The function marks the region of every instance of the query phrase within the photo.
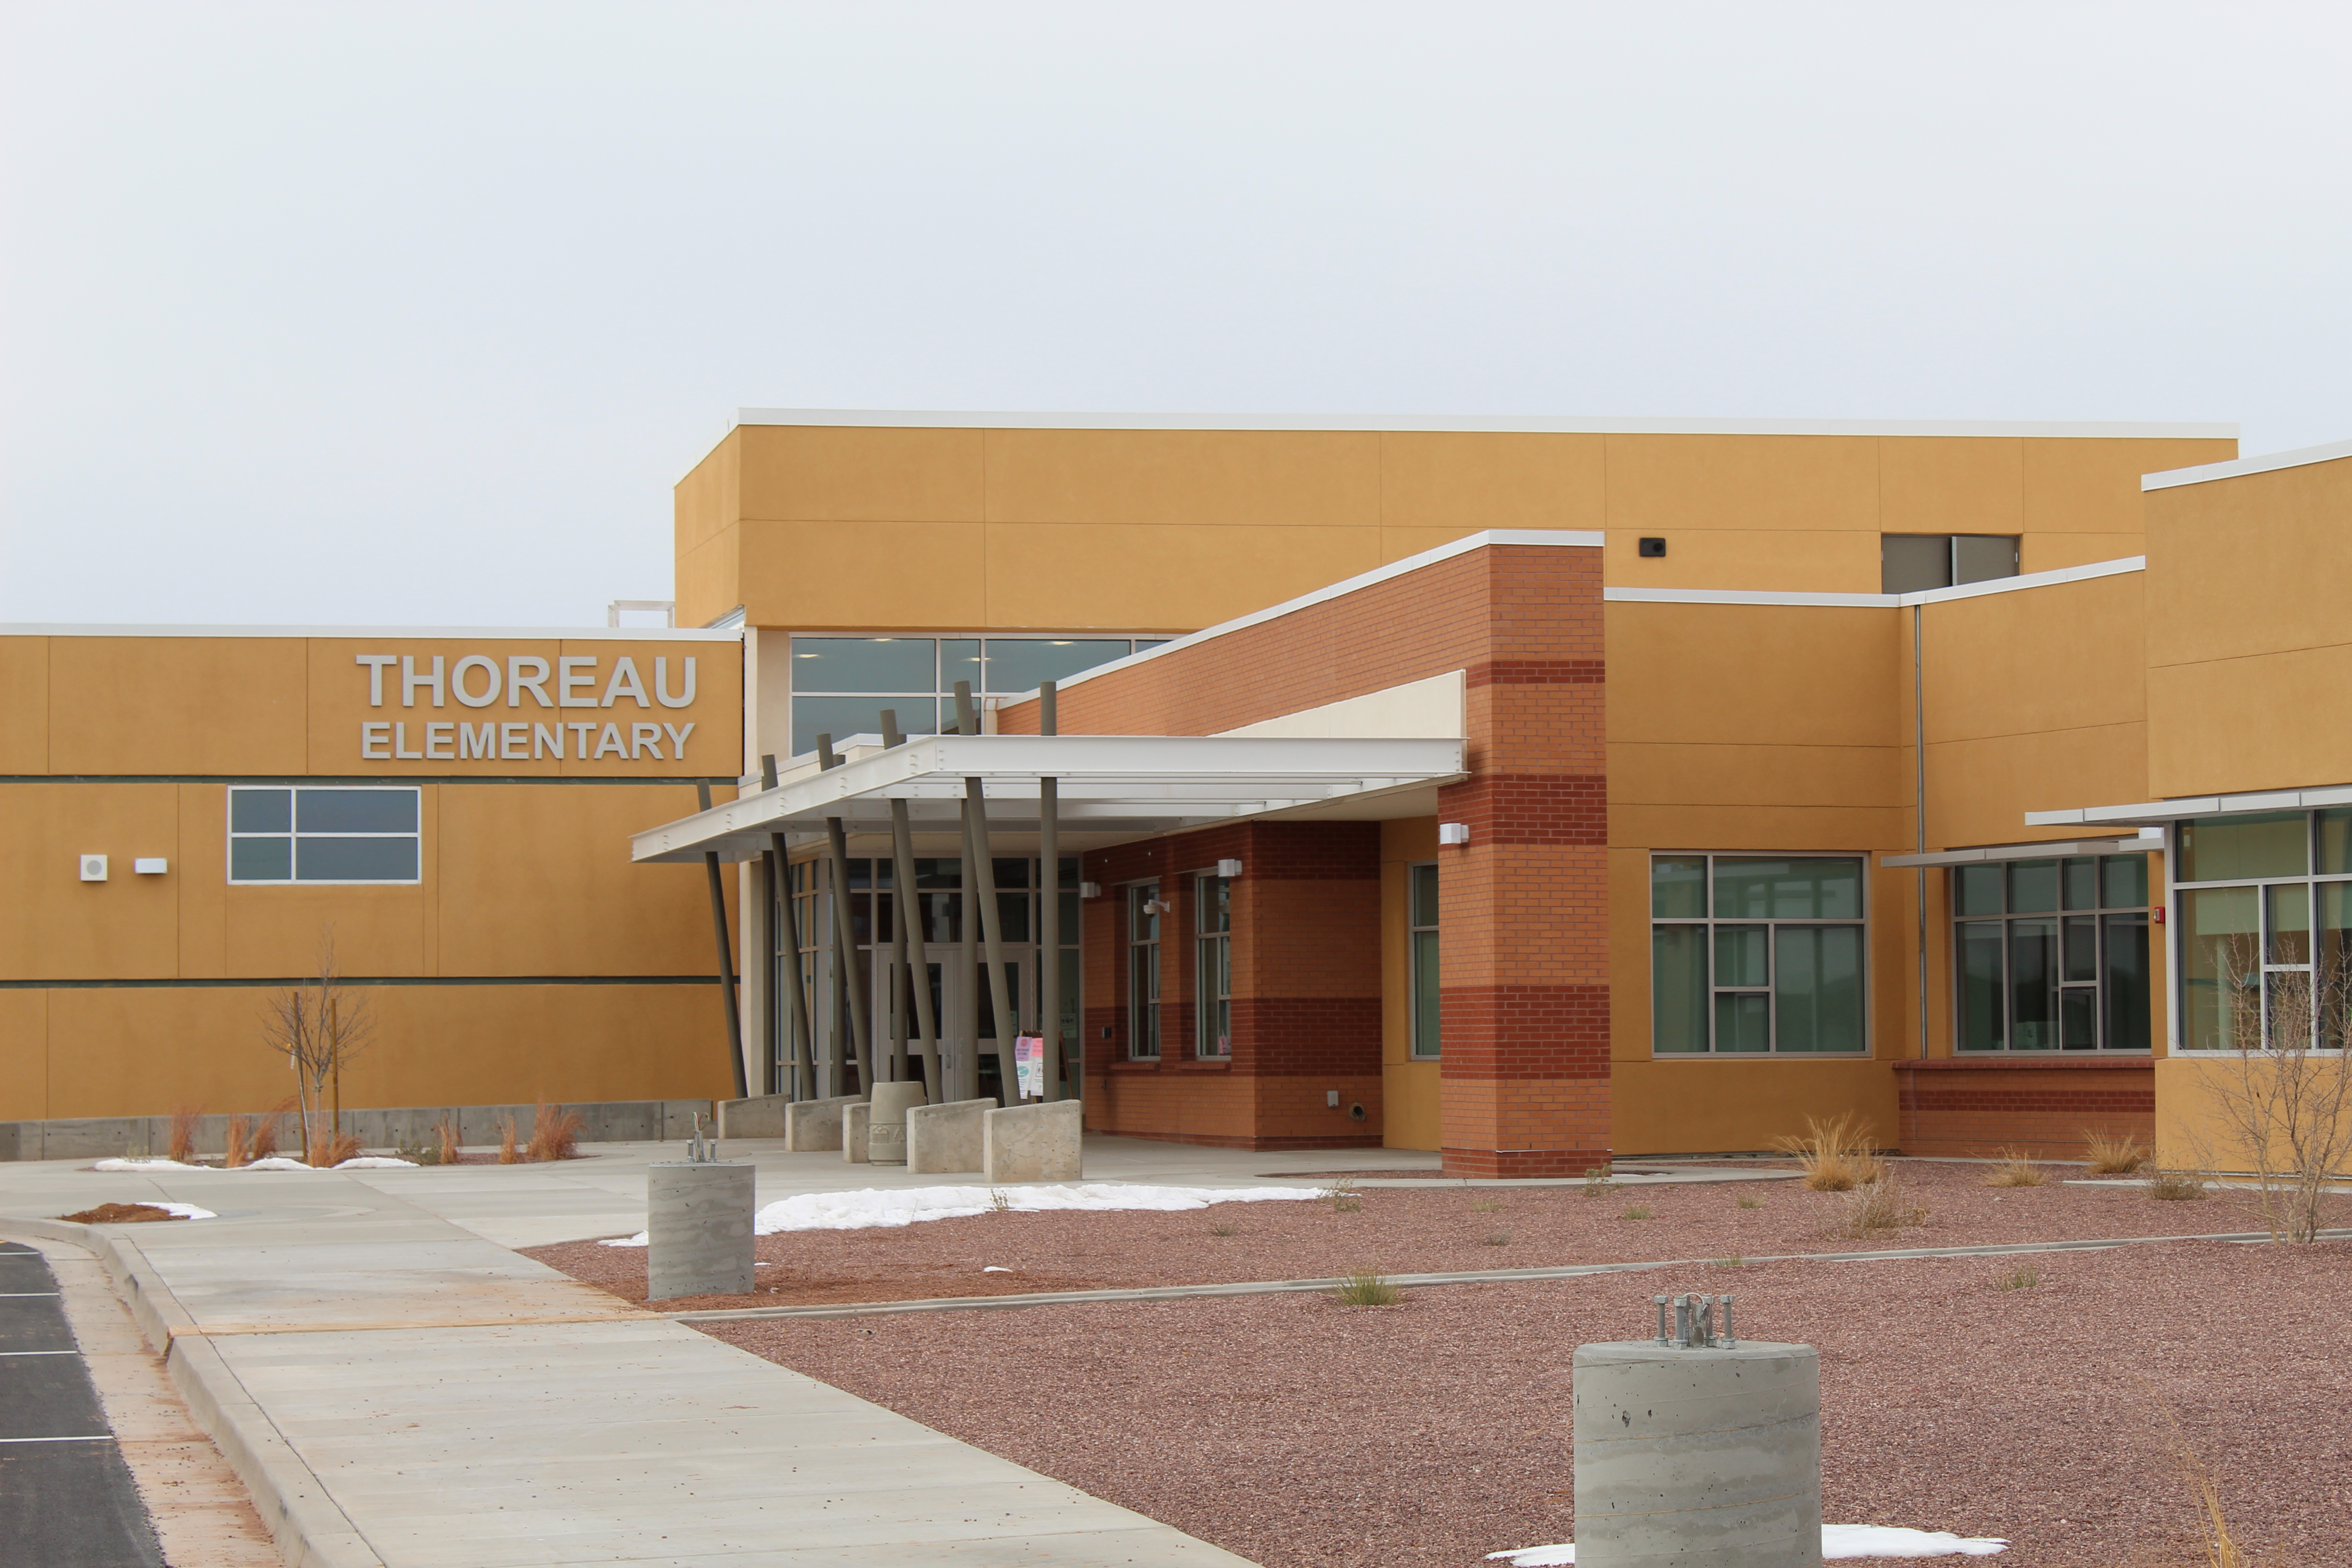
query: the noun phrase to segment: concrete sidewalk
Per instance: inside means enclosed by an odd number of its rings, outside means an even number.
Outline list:
[[[640,1228],[646,1159],[676,1156],[676,1147],[597,1145],[597,1157],[558,1167],[462,1167],[386,1172],[104,1173],[58,1162],[0,1165],[0,1232],[79,1240],[100,1252],[188,1403],[249,1487],[288,1563],[357,1568],[547,1568],[592,1563],[858,1568],[928,1564],[976,1568],[1245,1568],[1243,1559],[586,1287],[504,1247]],[[758,1157],[762,1199],[818,1186],[897,1184],[833,1157],[738,1151]],[[187,1201],[218,1212],[212,1221],[82,1228],[48,1219],[102,1201]]]

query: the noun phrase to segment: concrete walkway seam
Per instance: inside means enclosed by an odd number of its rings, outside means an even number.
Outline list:
[[[66,1242],[91,1253],[107,1271],[152,1348],[164,1358],[166,1373],[200,1428],[205,1431],[245,1487],[289,1568],[383,1568],[383,1561],[211,1344],[195,1329],[194,1318],[174,1298],[135,1242],[110,1227],[11,1218],[0,1221],[0,1229]]]

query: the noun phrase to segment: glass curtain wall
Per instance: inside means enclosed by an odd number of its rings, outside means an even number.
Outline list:
[[[1857,857],[1773,857],[1675,853],[1653,857],[1653,1049],[1659,1055],[1860,1054],[1868,1048],[1865,1022],[1864,860]]]
[[[2150,1049],[2149,926],[2146,856],[2130,854],[1966,865],[1951,868],[1957,1014],[1956,1044],[1963,1052],[2059,1050],[2144,1052]]]
[[[2262,1049],[2314,1044],[2324,1049],[2342,1049],[2352,1013],[2352,808],[2191,818],[2177,829],[2173,887],[2179,917],[2179,993],[2181,1013],[2180,1048],[2192,1051]]]
[[[853,734],[877,732],[879,710],[893,708],[901,730],[910,735],[936,733],[954,721],[953,689],[957,680],[968,681],[975,697],[1019,695],[1035,689],[1044,679],[1060,680],[1163,643],[1167,638],[976,637],[792,637],[792,752],[796,756],[814,752],[816,735],[828,732],[838,741]]]

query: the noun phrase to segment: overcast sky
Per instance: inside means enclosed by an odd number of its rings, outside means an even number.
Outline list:
[[[1255,413],[2238,420],[2250,453],[2350,437],[2352,8],[2248,5],[1045,5],[11,4],[0,13],[0,621],[598,625],[610,598],[670,596],[670,488],[746,406]]]

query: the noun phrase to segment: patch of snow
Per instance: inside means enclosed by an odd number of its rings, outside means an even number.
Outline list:
[[[183,1219],[196,1220],[217,1217],[215,1213],[193,1205],[179,1203],[163,1202],[152,1204],[148,1206],[159,1207]]]
[[[357,1156],[344,1161],[331,1168],[338,1170],[368,1169],[417,1168],[416,1162],[394,1157],[379,1156]]]
[[[984,1266],[982,1272],[1013,1272],[1008,1268],[998,1266]]]
[[[1823,1524],[1822,1551],[1824,1560],[1885,1559],[1913,1559],[1947,1556],[1990,1556],[2004,1552],[2011,1542],[2001,1538],[1964,1538],[1951,1532],[1873,1525]],[[1556,1543],[1487,1554],[1489,1561],[1506,1561],[1515,1568],[1562,1568],[1576,1562],[1573,1543]]]
[[[252,1171],[307,1171],[314,1169],[299,1159],[282,1155],[273,1155],[249,1162],[238,1169]]]
[[[134,1159],[111,1158],[97,1161],[92,1169],[102,1172],[186,1172],[213,1170],[216,1167],[180,1163],[165,1157]]]
[[[763,1206],[755,1216],[756,1235],[804,1230],[837,1230],[904,1226],[922,1221],[973,1216],[992,1211],[999,1201],[1014,1212],[1045,1212],[1074,1210],[1173,1212],[1203,1208],[1217,1203],[1314,1199],[1325,1196],[1323,1188],[1205,1188],[1100,1183],[992,1188],[978,1185],[947,1185],[885,1191],[874,1189],[799,1194]],[[603,1246],[645,1247],[648,1240],[645,1232],[631,1237],[604,1240]]]

